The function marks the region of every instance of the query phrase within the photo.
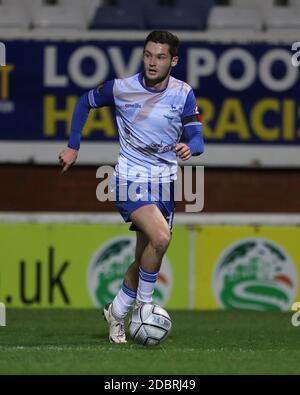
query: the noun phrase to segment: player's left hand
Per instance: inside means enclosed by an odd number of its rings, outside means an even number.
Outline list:
[[[189,159],[192,155],[192,153],[188,145],[183,143],[177,143],[175,147],[175,149],[177,152],[177,156],[178,156],[184,161]]]
[[[59,155],[59,161],[62,166],[63,167],[62,172],[63,173],[69,169],[69,167],[73,165],[76,161],[78,154],[78,150],[76,150],[68,147],[64,149],[63,150]]]

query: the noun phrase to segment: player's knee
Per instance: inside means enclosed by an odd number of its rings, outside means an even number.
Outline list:
[[[171,236],[170,232],[162,231],[158,232],[157,232],[151,241],[151,243],[156,252],[160,254],[164,254],[166,251],[169,245],[171,240]]]

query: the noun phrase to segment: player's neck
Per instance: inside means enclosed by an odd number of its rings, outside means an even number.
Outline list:
[[[143,76],[143,82],[144,86],[145,86],[151,89],[156,90],[163,90],[167,87],[169,79],[169,75],[163,80],[158,82],[152,81],[149,80],[144,77],[146,76]]]

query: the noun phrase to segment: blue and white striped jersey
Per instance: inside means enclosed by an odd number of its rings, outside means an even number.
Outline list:
[[[193,155],[198,155],[204,151],[201,122],[192,88],[186,83],[170,76],[166,88],[162,90],[150,89],[143,84],[143,78],[141,73],[128,78],[111,80],[87,93],[89,109],[105,106],[115,106],[120,145],[119,158],[115,170],[117,176],[123,176],[130,180],[150,181],[155,180],[159,177],[161,182],[166,182],[176,179],[177,167],[177,161],[175,147],[179,141],[186,141],[190,147]],[[80,139],[78,139],[78,130],[82,131],[83,125],[79,125],[76,120],[80,121],[83,117],[76,113],[75,108],[72,124],[69,146],[77,149]]]

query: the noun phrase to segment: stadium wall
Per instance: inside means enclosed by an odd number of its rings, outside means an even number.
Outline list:
[[[17,212],[27,211],[32,212],[42,211],[47,212],[114,212],[115,208],[113,202],[99,202],[96,197],[96,188],[100,181],[96,176],[97,167],[91,166],[75,166],[63,175],[59,166],[13,165],[0,165],[1,188],[0,201],[0,211]],[[296,169],[272,169],[204,168],[204,207],[203,212],[211,213],[215,212],[220,213],[238,212],[253,213],[257,212],[264,213],[270,212],[279,213],[300,212],[300,172]],[[177,203],[177,212],[184,212],[185,201]],[[193,184],[195,184],[195,171],[194,173]]]

